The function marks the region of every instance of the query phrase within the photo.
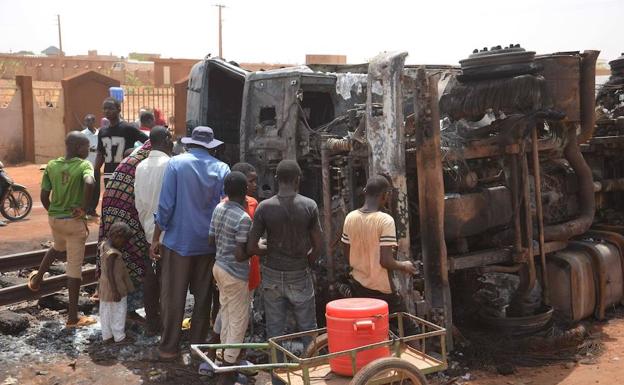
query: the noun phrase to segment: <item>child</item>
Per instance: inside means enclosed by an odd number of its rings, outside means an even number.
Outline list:
[[[252,196],[255,194],[257,187],[257,176],[256,169],[250,163],[240,162],[231,167],[231,172],[238,171],[244,174],[247,179],[247,191],[243,207],[245,211],[253,221],[254,214],[258,204],[257,200]],[[250,292],[258,287],[260,282],[260,265],[259,256],[254,255],[250,259],[248,288]],[[222,322],[220,312],[215,321],[213,329],[214,334],[209,343],[220,343],[220,337]]]
[[[244,207],[245,211],[253,221],[255,211],[258,205],[258,201],[254,198],[257,188],[257,176],[256,169],[250,163],[240,162],[231,167],[231,171],[238,171],[243,173],[247,179],[247,190]],[[259,286],[261,278],[260,275],[260,263],[259,256],[253,255],[250,260],[249,285],[249,290],[251,291],[255,289]]]
[[[66,152],[65,156],[49,161],[45,169],[41,184],[41,201],[48,214],[48,220],[51,230],[54,244],[46,253],[37,271],[33,271],[29,277],[28,286],[31,291],[38,292],[45,274],[54,260],[59,259],[66,253],[67,264],[66,273],[69,298],[66,327],[81,327],[96,323],[93,318],[85,316],[78,316],[78,301],[82,275],[81,271],[85,252],[85,245],[88,235],[88,230],[85,220],[86,209],[93,196],[93,188],[95,184],[93,167],[89,161],[85,160],[89,154],[89,140],[82,132],[72,131],[65,138]]]
[[[229,199],[221,203],[214,209],[209,232],[209,243],[216,246],[216,260],[213,269],[213,273],[219,289],[220,312],[222,321],[221,340],[224,344],[242,343],[246,332],[249,316],[250,296],[248,287],[249,273],[249,257],[246,252],[246,245],[248,232],[251,226],[251,219],[244,208],[247,191],[247,177],[241,172],[233,171],[224,179],[224,190]],[[226,365],[236,363],[241,349],[225,349],[223,356]],[[233,383],[233,375],[222,376],[220,383]]]
[[[132,236],[132,232],[129,226],[123,222],[116,222],[111,225],[107,238],[99,244],[101,260],[101,273],[99,281],[100,319],[102,330],[102,337],[104,342],[110,342],[114,339],[116,343],[126,340],[125,327],[127,308],[127,294],[134,289],[122,258],[123,254],[121,251]]]

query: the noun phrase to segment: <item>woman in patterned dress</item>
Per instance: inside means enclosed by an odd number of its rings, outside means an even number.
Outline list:
[[[121,221],[129,225],[133,232],[133,236],[129,240],[124,251],[124,261],[135,289],[128,297],[128,314],[131,319],[138,317],[135,311],[143,306],[143,290],[142,286],[146,268],[152,268],[148,253],[148,243],[138,217],[138,213],[135,207],[134,184],[136,168],[139,163],[148,157],[151,149],[151,144],[149,140],[134,151],[120,163],[106,185],[102,200],[102,211],[100,220],[99,241],[105,239],[111,225],[115,222]],[[96,261],[99,273],[100,258],[98,253]]]

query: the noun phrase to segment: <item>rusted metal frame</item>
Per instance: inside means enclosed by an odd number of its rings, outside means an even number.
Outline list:
[[[535,193],[536,210],[539,236],[539,247],[541,267],[542,287],[542,300],[546,305],[550,304],[546,258],[546,253],[544,249],[544,225],[543,208],[541,192],[541,172],[540,168],[538,144],[537,126],[533,126],[532,131],[531,143],[532,145],[532,157]]]
[[[334,253],[331,244],[331,237],[333,233],[331,217],[332,212],[331,207],[331,187],[329,150],[327,141],[328,137],[324,135],[321,139],[321,158],[322,180],[323,216],[323,226],[324,228],[323,237],[327,262],[328,281],[330,286],[330,296],[335,282],[334,273]]]
[[[416,129],[415,134],[419,204],[419,217],[421,233],[421,242],[425,280],[425,298],[430,306],[432,319],[437,323],[442,323],[447,330],[447,348],[451,351],[453,346],[452,333],[452,307],[448,274],[447,251],[444,234],[444,190],[442,164],[440,148],[440,133],[437,88],[439,79],[437,75],[428,75],[424,67],[420,67],[416,73],[416,78],[414,90],[414,105]]]
[[[530,204],[530,189],[529,182],[528,161],[526,152],[522,151],[521,159],[522,163],[521,167],[522,173],[521,183],[523,196],[522,203],[523,211],[522,216],[524,220],[523,227],[523,248],[527,251],[526,256],[526,270],[521,270],[520,279],[521,277],[520,287],[517,294],[521,302],[519,302],[522,313],[524,314],[523,304],[525,299],[529,296],[535,285],[536,281],[536,270],[533,249],[533,233],[532,216]],[[513,302],[510,310],[513,312]]]
[[[624,191],[624,178],[616,178],[614,179],[606,179],[599,181],[594,182],[595,189],[593,190],[596,192],[607,192],[620,191]]]
[[[503,263],[510,263],[514,260],[510,249],[493,249],[470,253],[459,256],[450,256],[448,259],[449,270],[450,272],[487,265]]]
[[[592,230],[596,230],[612,232],[622,234],[624,235],[624,226],[620,225],[601,224],[597,224],[592,226]]]
[[[512,263],[514,262],[513,254],[511,248],[503,248],[501,249],[492,249],[480,251],[459,255],[449,256],[448,260],[450,273],[460,270],[495,264]],[[546,254],[562,250],[567,247],[567,242],[561,242],[546,242],[544,245],[544,250]]]
[[[519,182],[518,160],[516,154],[509,155],[510,161],[510,172],[512,200],[513,222],[514,233],[513,246],[514,258],[519,258],[518,256],[522,254],[521,225],[520,213]]]
[[[6,288],[0,289],[0,306],[8,305],[18,303],[24,301],[37,299],[37,298],[57,292],[66,288],[67,280],[68,278],[66,274],[55,276],[43,280],[40,286],[40,290],[36,292],[31,291],[26,284],[16,285]],[[96,273],[96,267],[85,269],[82,272],[82,285],[85,286],[97,282]]]
[[[39,266],[48,249],[44,249],[35,251],[23,253],[19,253],[2,256],[0,258],[0,272],[6,272],[35,267]],[[97,246],[97,242],[93,242],[85,244],[85,260],[95,256]],[[62,256],[56,259],[63,261],[67,258],[64,252]]]
[[[397,256],[398,260],[412,260],[409,230],[409,210],[407,192],[405,155],[405,144],[406,140],[404,132],[402,73],[407,52],[383,53],[374,58],[369,65],[367,85],[366,120],[366,134],[369,147],[369,174],[380,174],[388,176],[391,180],[396,193],[396,211],[393,216],[395,221],[398,241]],[[409,313],[415,313],[415,300],[412,289],[411,278],[403,274],[395,274],[397,289],[404,301]],[[379,116],[373,114],[373,103],[383,103],[383,115]]]

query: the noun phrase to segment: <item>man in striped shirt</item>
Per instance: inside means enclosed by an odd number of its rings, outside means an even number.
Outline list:
[[[397,245],[395,225],[394,219],[390,215],[380,211],[387,201],[390,185],[386,178],[382,176],[373,176],[368,180],[365,190],[365,203],[361,208],[348,214],[343,225],[342,241],[344,255],[348,256],[354,282],[354,296],[382,299],[388,303],[390,312],[404,311],[405,309],[400,298],[393,293],[390,275],[390,271],[401,271],[414,275],[417,271],[411,261],[398,261],[394,259],[394,249]]]

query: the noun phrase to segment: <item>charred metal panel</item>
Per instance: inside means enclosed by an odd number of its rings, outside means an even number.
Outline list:
[[[405,166],[405,142],[402,91],[401,80],[406,52],[382,53],[375,57],[369,65],[366,111],[366,138],[370,147],[369,160],[369,175],[379,174],[386,175],[391,178],[395,194],[396,205],[393,211],[397,231],[398,249],[397,256],[399,260],[411,260],[410,249],[409,224],[409,215]],[[415,310],[409,281],[402,277],[395,277],[399,280],[398,290],[408,305],[408,309],[412,314]],[[377,104],[382,105],[382,112],[373,107]]]
[[[445,197],[444,218],[444,227],[445,239],[450,240],[476,235],[494,227],[505,225],[510,222],[512,217],[511,200],[511,194],[508,188],[504,186],[499,186],[486,189],[482,192],[467,194],[450,194]]]
[[[219,59],[206,59],[196,64],[192,69],[189,78],[187,97],[187,135],[191,134],[193,128],[202,125],[211,127],[214,131],[216,138],[225,143],[219,150],[219,158],[231,165],[239,161],[239,144],[240,134],[239,130],[245,78],[246,71],[234,65]]]
[[[414,91],[414,98],[416,158],[418,173],[418,196],[422,254],[425,279],[425,298],[431,309],[431,317],[433,321],[447,328],[447,348],[451,350],[453,345],[452,334],[452,308],[448,272],[447,250],[444,235],[444,190],[442,166],[441,145],[437,91],[439,75],[428,75],[423,67],[417,73]]]

